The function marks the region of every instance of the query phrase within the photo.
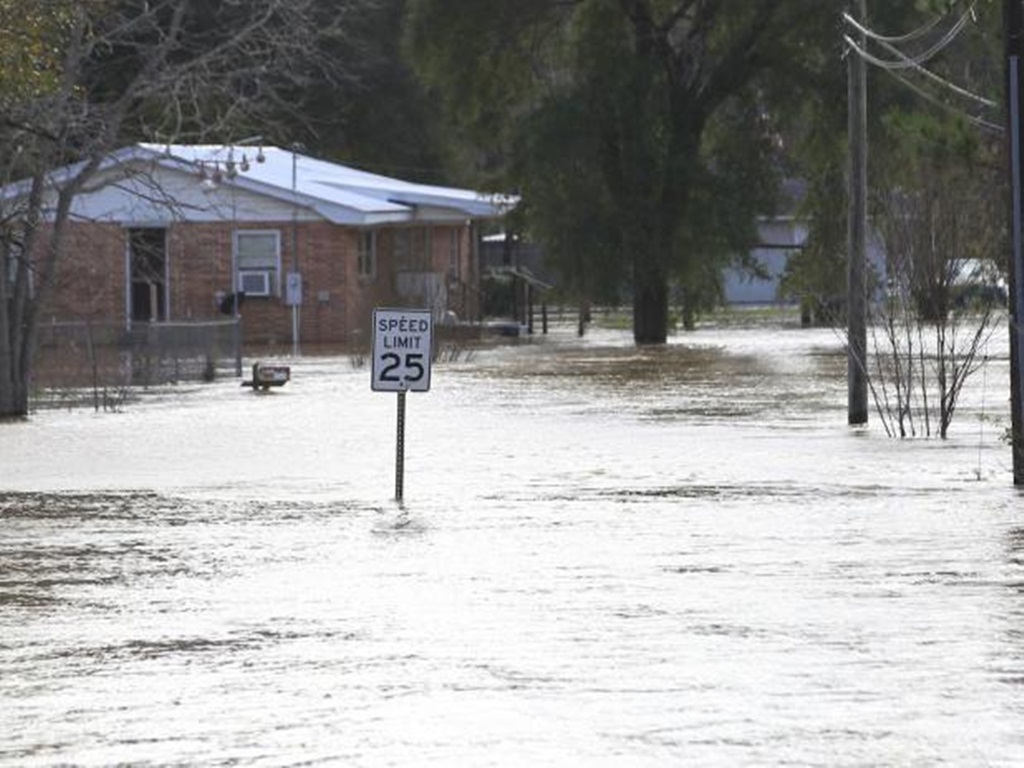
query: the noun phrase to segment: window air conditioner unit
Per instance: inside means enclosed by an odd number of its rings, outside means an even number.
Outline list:
[[[239,289],[248,296],[271,296],[271,270],[247,270],[240,272],[239,278]]]

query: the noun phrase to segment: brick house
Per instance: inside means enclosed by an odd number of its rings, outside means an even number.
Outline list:
[[[53,297],[44,315],[50,321],[124,322],[124,327],[222,318],[239,314],[248,343],[280,343],[296,337],[304,344],[344,344],[368,333],[372,307],[386,305],[429,307],[439,316],[450,311],[468,320],[479,316],[478,222],[501,217],[515,200],[464,190],[418,184],[381,176],[274,147],[155,145],[139,144],[114,153],[90,187],[76,198]]]

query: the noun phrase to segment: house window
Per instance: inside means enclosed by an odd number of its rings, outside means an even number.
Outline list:
[[[236,274],[236,290],[245,293],[248,297],[273,296],[280,295],[280,269],[281,247],[280,232],[276,231],[235,231],[234,236]]]
[[[169,320],[169,315],[167,234],[165,228],[132,228],[127,231],[129,268],[129,293],[130,321],[156,322]]]
[[[375,230],[364,231],[359,233],[358,254],[357,266],[358,270],[358,276],[363,279],[371,280],[375,278],[377,271],[376,260],[377,240]]]

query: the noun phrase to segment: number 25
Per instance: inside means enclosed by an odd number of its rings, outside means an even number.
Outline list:
[[[424,355],[420,353],[406,353],[404,361],[398,353],[385,353],[381,359],[384,364],[381,370],[380,379],[386,382],[397,382],[401,380],[396,372],[403,366],[411,372],[405,376],[407,382],[418,382],[425,376],[425,368],[422,362]]]

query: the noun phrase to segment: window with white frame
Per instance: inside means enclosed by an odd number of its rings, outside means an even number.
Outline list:
[[[280,295],[280,273],[281,243],[280,232],[275,230],[244,230],[234,232],[235,266],[237,274],[236,289],[250,297],[271,296]]]
[[[358,276],[362,279],[371,280],[376,277],[377,269],[377,241],[376,232],[372,230],[359,232],[359,237],[357,261]]]

